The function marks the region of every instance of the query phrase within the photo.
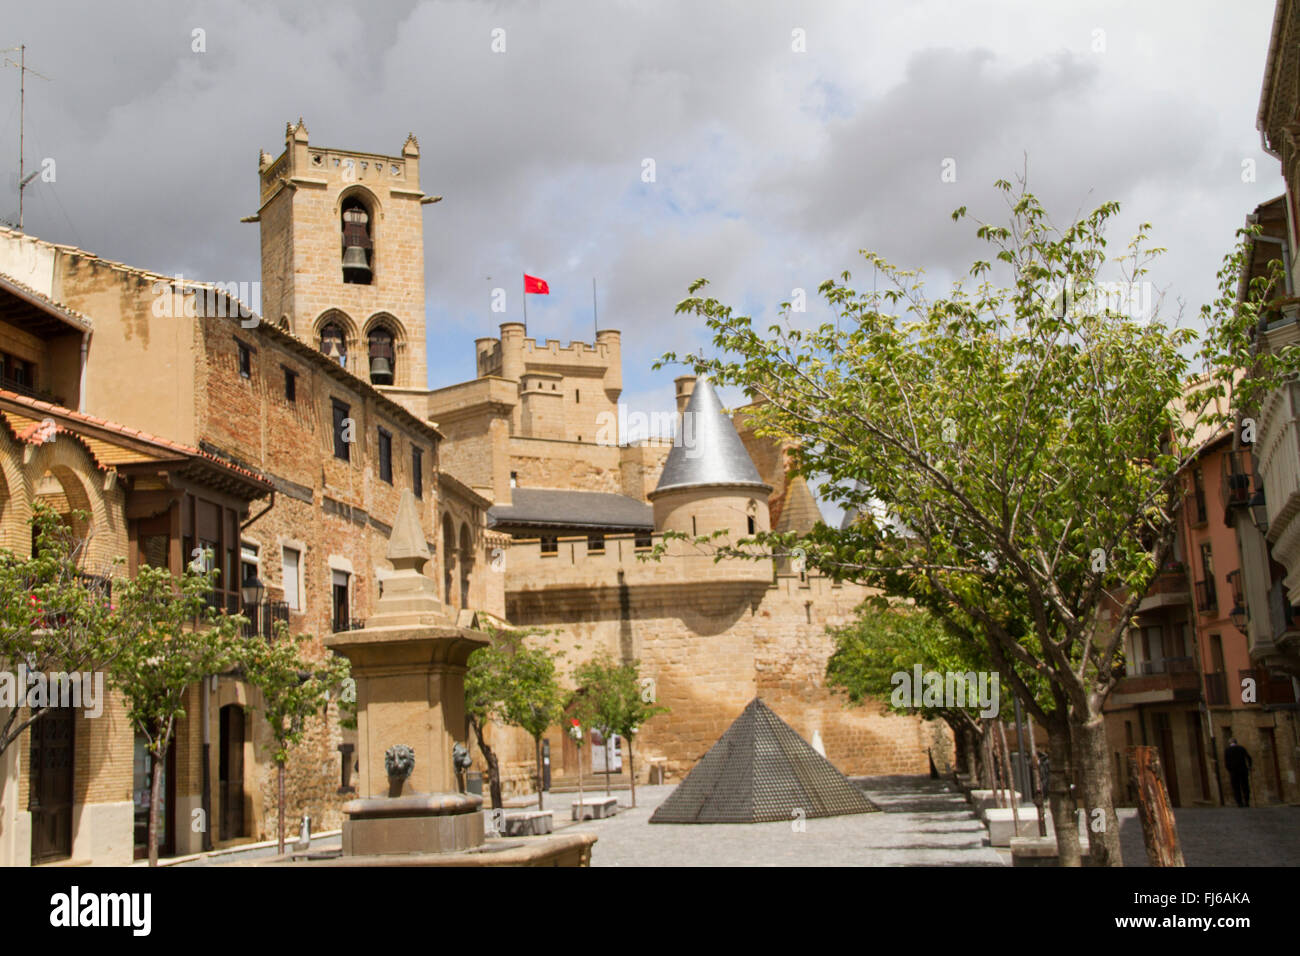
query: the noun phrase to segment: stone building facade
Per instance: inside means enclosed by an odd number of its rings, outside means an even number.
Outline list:
[[[315,147],[301,121],[287,126],[284,153],[259,156],[259,208],[244,220],[260,224],[262,255],[260,317],[238,298],[244,284],[200,282],[152,272],[0,229],[0,280],[39,299],[43,318],[18,310],[0,328],[0,353],[13,354],[17,377],[39,374],[52,415],[82,415],[185,452],[190,472],[220,476],[216,489],[189,491],[173,478],[135,487],[145,498],[123,504],[112,551],[133,571],[140,561],[161,561],[178,572],[191,555],[211,548],[220,576],[214,600],[248,615],[259,633],[283,620],[323,654],[325,636],[365,625],[390,571],[386,548],[403,490],[412,490],[431,559],[425,568],[451,620],[466,628],[493,622],[552,629],[568,669],[598,647],[641,664],[671,713],[656,719],[638,741],[640,754],[670,775],[685,773],[756,694],[848,773],[924,772],[927,748],[944,764],[947,744],[937,727],[870,707],[851,708],[823,685],[831,644],[824,627],[851,620],[863,593],[772,560],[722,562],[675,546],[660,562],[640,560],[666,530],[800,530],[821,517],[803,481],[786,479],[785,455],[720,408],[711,386],[680,377],[663,420],[678,424],[677,438],[627,443],[619,331],[600,330],[594,343],[537,342],[519,322],[475,342],[476,378],[433,390],[427,386],[423,208],[437,201],[420,187],[419,146],[412,135],[396,156]],[[164,853],[179,854],[271,835],[275,784],[256,692],[230,674],[194,686],[168,762]],[[287,817],[311,814],[315,830],[338,823],[354,738],[333,704],[290,757]],[[121,759],[133,749],[129,729],[101,750],[86,733],[76,743],[117,762],[86,785],[128,801]],[[513,790],[530,787],[533,745],[505,728],[492,727]],[[687,479],[723,445],[742,477]],[[576,768],[571,741],[557,729],[548,736],[560,776]],[[15,765],[0,792],[6,816],[22,802],[23,772]],[[264,590],[261,604],[244,607],[239,584],[255,579]],[[148,768],[136,757],[130,778],[137,805]],[[6,520],[0,530],[15,551],[28,545]],[[206,830],[188,825],[197,809],[212,823]]]

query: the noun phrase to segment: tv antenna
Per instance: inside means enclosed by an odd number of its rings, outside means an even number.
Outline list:
[[[20,56],[17,61],[10,57],[6,57],[4,65],[17,67],[20,71],[20,138],[18,188],[19,197],[18,212],[18,230],[23,231],[23,195],[26,188],[39,173],[39,169],[28,176],[25,172],[24,141],[25,127],[25,79],[28,72],[38,78],[49,81],[49,78],[25,65],[25,43],[17,47],[0,51],[6,53],[19,52]]]

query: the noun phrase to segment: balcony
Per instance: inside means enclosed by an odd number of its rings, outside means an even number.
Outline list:
[[[1169,657],[1131,663],[1127,670],[1129,675],[1120,680],[1111,696],[1110,704],[1117,708],[1138,704],[1196,700],[1200,695],[1200,683],[1194,660],[1190,657]]]
[[[1296,631],[1295,610],[1287,599],[1283,581],[1279,579],[1274,581],[1269,591],[1269,600],[1270,620],[1272,637],[1275,644],[1282,642],[1288,632]]]
[[[1255,680],[1256,698],[1254,704],[1267,707],[1295,707],[1297,702],[1293,680],[1288,676],[1276,674],[1264,668],[1239,670],[1239,688],[1243,680],[1250,679]]]
[[[243,626],[243,637],[261,636],[270,641],[275,637],[275,625],[279,622],[289,623],[289,609],[287,603],[282,601],[268,601],[258,605],[244,608],[243,613],[248,619],[248,623]]]
[[[1185,497],[1184,505],[1190,521],[1193,526],[1205,525],[1208,520],[1208,510],[1206,498],[1203,488],[1196,488],[1195,490],[1187,493]]]
[[[1206,579],[1195,583],[1195,597],[1197,610],[1205,614],[1218,609],[1218,601],[1214,579]]]
[[[366,620],[357,618],[343,617],[339,616],[334,620],[334,632],[337,633],[350,631],[363,630],[366,626]]]
[[[1185,569],[1181,562],[1170,562],[1154,577],[1136,611],[1139,614],[1151,613],[1167,607],[1187,605],[1190,597]]]
[[[57,405],[64,405],[63,398],[38,389],[28,384],[24,381],[10,376],[6,371],[0,375],[0,388],[31,398]]]
[[[1262,478],[1255,472],[1250,453],[1245,451],[1226,452],[1222,457],[1222,472],[1220,491],[1225,523],[1231,525],[1234,520],[1233,511],[1244,510],[1262,533],[1266,533],[1268,524]]]

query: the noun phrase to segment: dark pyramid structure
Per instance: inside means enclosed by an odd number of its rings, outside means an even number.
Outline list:
[[[879,808],[760,700],[756,697],[650,818],[650,823],[743,823],[785,821],[799,818],[823,817],[875,811]]]

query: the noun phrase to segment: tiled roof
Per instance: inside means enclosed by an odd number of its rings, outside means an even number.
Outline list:
[[[74,427],[79,423],[149,446],[158,459],[167,460],[181,458],[199,459],[238,475],[248,481],[265,486],[268,491],[272,488],[271,482],[263,475],[201,450],[113,422],[20,394],[0,389],[0,400],[25,407],[33,413],[31,418],[10,413],[6,415],[19,440],[34,444],[41,444],[47,427],[43,425],[43,418],[64,418],[74,426],[56,421],[56,431],[85,439],[85,434]],[[150,456],[137,454],[128,460],[150,460]],[[96,454],[101,466],[119,463],[105,460]]]
[[[497,505],[488,510],[491,527],[516,526],[591,529],[653,529],[653,508],[649,504],[621,494],[580,491],[522,488],[513,488],[510,506]]]

